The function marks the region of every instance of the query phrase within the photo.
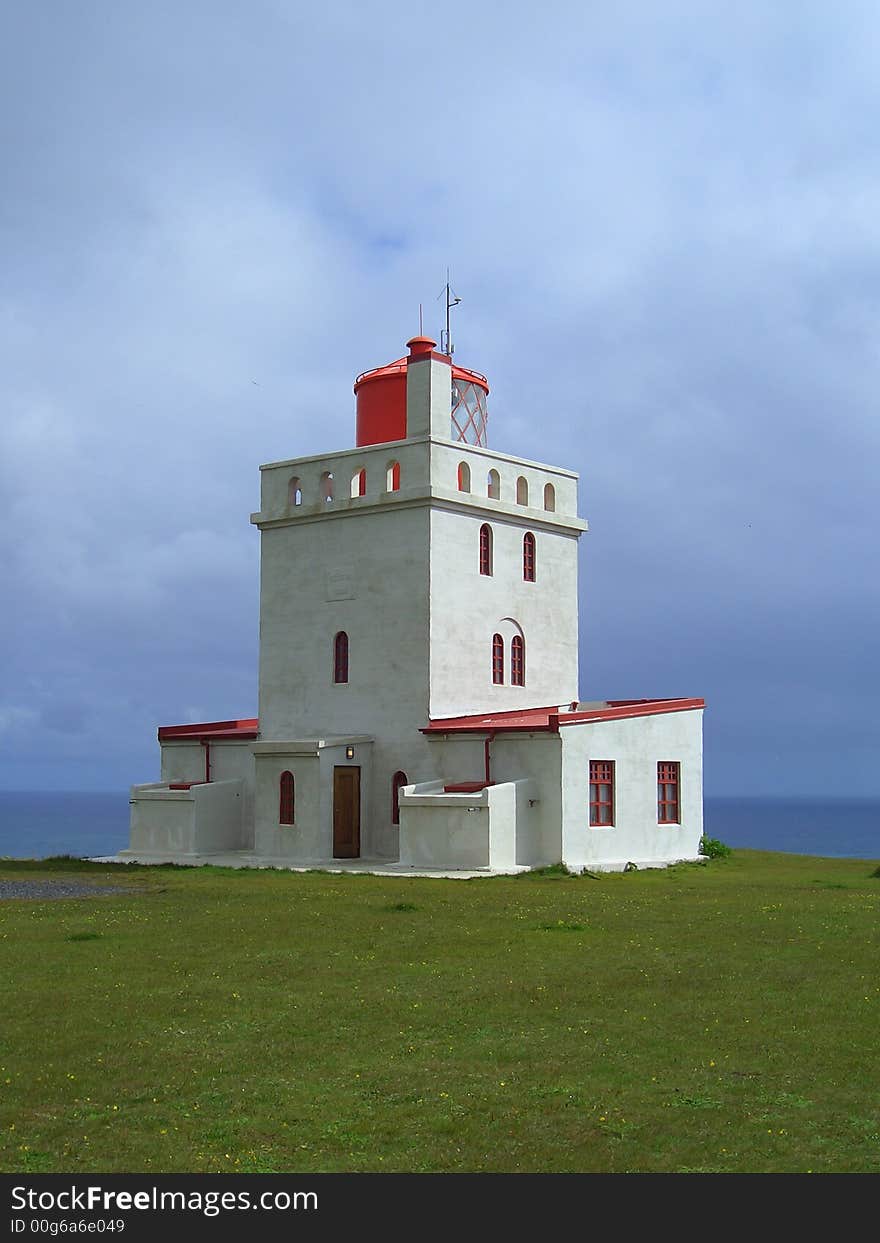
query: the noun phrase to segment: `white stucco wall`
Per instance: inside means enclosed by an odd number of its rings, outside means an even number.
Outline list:
[[[555,704],[578,697],[577,536],[567,531],[539,530],[525,520],[493,515],[489,523],[493,539],[493,574],[480,574],[479,559],[480,530],[488,516],[479,509],[469,512],[434,508],[431,517],[430,625],[431,643],[430,715],[432,719],[468,713]],[[511,686],[511,638],[518,628],[525,640],[525,685]],[[523,582],[523,535],[532,530],[536,540],[536,582]],[[504,685],[492,683],[492,635],[497,632],[503,635],[505,651]]]
[[[448,441],[433,440],[431,448],[431,479],[434,495],[440,498],[466,499],[459,489],[458,464],[465,461],[470,469],[471,483],[469,498],[495,514],[512,512],[531,522],[543,522],[585,530],[587,524],[578,517],[578,474],[567,469],[503,453],[497,450]],[[488,472],[495,469],[499,476],[499,497],[491,498],[487,496]],[[517,480],[525,477],[528,487],[528,505],[517,503]],[[555,509],[547,512],[544,507],[544,490],[547,483],[553,486]]]
[[[187,790],[169,790],[167,786],[155,784],[132,787],[130,796],[131,824],[129,849],[132,853],[165,857],[207,854],[243,849],[247,845],[250,826],[245,824],[243,816],[243,782],[238,778],[196,785]]]
[[[253,843],[254,799],[254,766],[251,740],[209,740],[211,783],[240,779],[241,827],[240,835],[242,848],[251,848]],[[190,739],[173,739],[160,742],[160,767],[162,783],[205,782],[205,748],[199,741]]]
[[[259,718],[261,737],[267,740],[337,734],[365,733],[382,736],[424,724],[427,706],[428,569],[427,565],[428,509],[394,507],[262,531]],[[349,682],[343,685],[334,684],[333,641],[339,630],[349,635]]]
[[[240,779],[234,778],[193,786],[190,792],[194,799],[195,811],[195,851],[200,854],[220,853],[245,849],[252,841],[252,825],[243,823],[244,784]]]
[[[298,863],[324,861],[333,858],[333,810],[334,766],[354,766],[360,768],[361,816],[361,857],[376,857],[375,826],[366,823],[372,799],[372,742],[361,736],[340,739],[298,739],[274,742],[262,741],[255,744],[256,784],[255,851],[262,857],[280,859]],[[293,774],[295,785],[295,816],[293,825],[280,825],[280,777],[287,770]],[[348,745],[355,753],[350,759],[346,755]]]
[[[262,857],[305,861],[319,858],[325,845],[321,811],[320,765],[317,741],[309,748],[309,743],[290,741],[266,745],[258,743],[255,748],[256,793],[255,798],[255,853]],[[281,825],[280,820],[280,777],[286,770],[293,774],[295,786],[295,813],[293,825]]]
[[[498,783],[516,782],[519,801],[516,811],[516,864],[526,866],[542,866],[559,862],[562,857],[561,743],[559,735],[551,733],[515,734],[498,734],[490,743],[490,779]],[[439,734],[430,738],[436,773],[447,784],[483,779],[485,772],[484,735]]]
[[[561,744],[559,734],[530,734],[499,735],[490,743],[491,771],[494,780],[501,782],[530,780],[529,795],[530,805],[520,806],[517,813],[518,832],[516,862],[521,865],[544,866],[559,862],[562,856]],[[524,787],[518,786],[522,800]]]
[[[508,872],[517,870],[517,836],[528,831],[531,807],[536,795],[534,782],[526,781],[494,785],[469,793],[446,792],[440,781],[408,786],[401,793],[400,862],[406,866],[452,870],[490,869],[494,871]]]
[[[702,710],[696,709],[628,719],[564,726],[562,732],[563,861],[572,868],[614,865],[660,863],[696,858],[703,829],[702,783]],[[613,760],[615,764],[615,825],[611,829],[589,825],[589,760]],[[673,825],[657,823],[657,763],[676,760],[680,765],[681,824]]]
[[[140,855],[185,856],[195,853],[195,803],[189,791],[171,791],[159,784],[132,786],[130,794],[130,831],[129,852]]]

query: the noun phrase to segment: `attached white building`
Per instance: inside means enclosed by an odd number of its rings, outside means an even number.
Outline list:
[[[133,787],[129,859],[194,861],[235,857],[239,863],[305,866],[360,859],[404,871],[512,871],[564,861],[572,869],[657,865],[697,857],[702,830],[702,699],[587,703],[578,701],[578,540],[588,525],[577,514],[577,474],[487,449],[487,379],[454,363],[428,337],[414,337],[407,356],[357,379],[357,443],[354,449],[263,465],[260,510],[250,518],[261,531],[259,718],[160,728],[161,782]]]

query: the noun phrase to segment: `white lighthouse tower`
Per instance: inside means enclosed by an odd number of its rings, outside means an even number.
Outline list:
[[[160,728],[162,782],[132,788],[131,857],[216,858],[301,865],[357,860],[402,870],[512,870],[564,860],[574,866],[612,866],[695,857],[701,832],[701,700],[580,703],[578,691],[578,539],[588,526],[578,514],[576,473],[501,453],[487,447],[488,382],[421,335],[408,341],[408,355],[356,378],[356,445],[350,449],[262,466],[261,508],[251,519],[261,532],[259,718]]]

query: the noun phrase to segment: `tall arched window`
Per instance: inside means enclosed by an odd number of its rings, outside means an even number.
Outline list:
[[[495,633],[492,640],[492,680],[493,684],[499,685],[504,683],[504,642],[501,634]]]
[[[295,784],[293,775],[290,771],[286,771],[281,774],[279,796],[279,823],[283,825],[293,825],[295,821]]]
[[[487,494],[489,498],[496,499],[500,499],[500,477],[497,470],[492,469],[488,472],[487,479]]]
[[[336,634],[334,641],[334,683],[339,684],[349,683],[349,639],[346,632],[341,631]]]
[[[400,489],[401,470],[399,461],[393,461],[388,464],[386,472],[386,490],[390,492],[397,491]]]
[[[483,524],[480,529],[479,546],[479,571],[481,575],[491,576],[493,572],[492,539],[492,530],[488,524]]]
[[[351,480],[351,485],[350,494],[352,498],[362,497],[366,495],[366,490],[367,476],[365,468],[360,468],[353,473]]]
[[[400,823],[399,795],[400,789],[409,783],[406,774],[402,771],[398,771],[394,773],[392,780],[392,823],[396,825]]]
[[[534,534],[530,532],[525,532],[523,539],[523,580],[529,582],[534,582],[536,578],[536,542]]]
[[[328,471],[323,473],[320,480],[320,494],[323,501],[328,503],[332,501],[334,497],[334,478],[333,473]]]
[[[458,467],[457,478],[458,490],[464,492],[470,492],[471,488],[471,475],[469,465],[465,462],[461,462]]]
[[[518,504],[527,506],[529,502],[529,487],[527,479],[521,475],[517,480],[516,491],[516,500]]]
[[[299,477],[290,477],[288,488],[288,505],[292,507],[302,504],[302,496],[301,485]]]
[[[544,510],[550,512],[555,512],[555,490],[553,484],[548,482],[544,488]]]
[[[511,645],[511,685],[524,686],[524,668],[525,664],[524,655],[524,640],[520,635],[516,635],[512,638]]]

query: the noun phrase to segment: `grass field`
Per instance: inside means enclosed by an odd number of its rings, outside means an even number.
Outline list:
[[[873,863],[741,851],[709,863],[595,878],[547,874],[465,881],[243,870],[155,868],[0,861],[0,880],[61,878],[126,884],[129,893],[79,899],[0,901],[0,962],[3,1010],[0,1032],[0,1169],[37,1172],[592,1171],[880,1171],[880,1102],[878,1079],[880,877]]]

